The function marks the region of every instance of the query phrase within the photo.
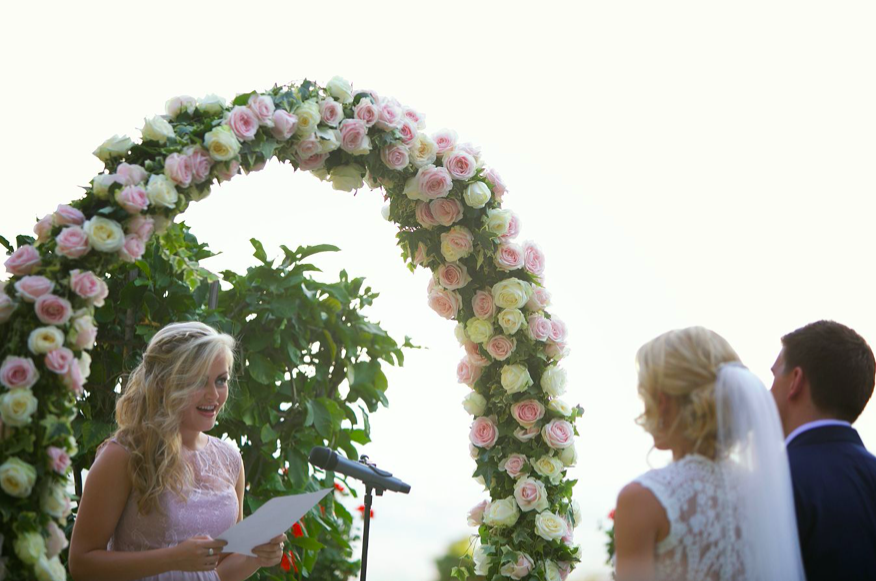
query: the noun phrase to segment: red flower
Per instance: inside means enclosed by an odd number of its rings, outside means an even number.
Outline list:
[[[364,518],[365,509],[365,505],[360,505],[356,510],[360,512],[362,517]],[[370,517],[374,519],[374,512],[372,508],[370,511]]]
[[[322,515],[325,516],[325,507],[323,505],[319,505],[320,510]]]
[[[297,537],[296,538],[304,536],[304,532],[301,524],[297,522],[293,525],[292,530],[293,537]]]
[[[609,519],[613,521],[615,518],[615,510],[617,509],[613,509],[609,512],[608,517]]]
[[[337,492],[343,493],[345,492],[345,488],[340,484],[338,483],[334,483],[334,487]]]
[[[280,565],[283,570],[288,572],[293,568],[297,574],[298,570],[295,560],[294,552],[290,551],[288,553],[284,552]]]

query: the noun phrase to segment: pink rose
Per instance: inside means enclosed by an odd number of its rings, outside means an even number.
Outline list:
[[[36,369],[32,359],[13,356],[7,356],[0,367],[0,384],[9,389],[29,389],[36,383],[39,378],[39,374]]]
[[[513,353],[516,348],[516,339],[506,337],[502,335],[495,335],[489,339],[485,345],[485,348],[492,358],[499,361],[504,361]]]
[[[570,521],[568,517],[564,516],[563,519],[566,524],[566,534],[561,538],[562,542],[569,546],[571,546],[574,542],[574,526]]]
[[[527,428],[533,427],[536,423],[544,417],[545,411],[543,404],[533,399],[528,399],[513,404],[511,408],[511,413],[514,418],[522,427]]]
[[[415,128],[419,129],[423,129],[425,126],[425,119],[424,115],[409,107],[403,107],[402,109],[403,117],[413,123]]]
[[[63,229],[56,238],[57,248],[58,253],[68,258],[74,259],[82,257],[91,250],[90,242],[84,230],[78,226],[71,226]]]
[[[491,292],[488,290],[478,290],[472,298],[472,305],[473,311],[476,317],[483,320],[490,320],[495,314],[495,306]]]
[[[515,438],[522,442],[527,442],[535,438],[539,435],[540,431],[538,427],[534,426],[529,428],[518,428],[514,433]]]
[[[488,505],[488,501],[484,500],[473,507],[469,512],[467,517],[467,521],[470,526],[480,526],[483,522],[483,515]]]
[[[53,216],[53,221],[55,226],[74,225],[82,225],[85,221],[85,216],[80,210],[76,209],[69,205],[61,204],[57,208]]]
[[[450,231],[442,233],[440,237],[442,248],[442,253],[448,261],[454,262],[469,255],[473,250],[473,237],[469,230],[463,227],[457,226],[453,226]]]
[[[543,484],[536,479],[527,477],[520,480],[515,484],[514,496],[521,510],[525,512],[533,510],[540,512],[550,507],[547,498],[547,493]]]
[[[470,433],[470,439],[471,443],[480,448],[490,449],[494,446],[498,438],[498,428],[492,418],[484,416],[475,419],[472,425]]]
[[[497,200],[501,202],[504,195],[507,191],[506,185],[499,174],[492,168],[488,168],[484,174],[484,177],[490,182],[492,191]]]
[[[425,228],[430,229],[438,224],[432,213],[430,203],[421,201],[416,203],[415,216],[419,224]]]
[[[402,114],[401,107],[393,100],[384,99],[378,107],[379,113],[379,117],[376,124],[378,128],[388,131],[399,127],[402,120]]]
[[[99,307],[103,306],[104,300],[108,295],[109,291],[105,282],[89,271],[81,271],[77,269],[70,272],[70,287],[72,291],[80,297],[87,300],[93,305]]]
[[[467,180],[474,176],[477,168],[476,160],[469,154],[459,150],[455,150],[444,155],[443,161],[443,165],[448,171],[453,179],[460,180]]]
[[[380,111],[374,104],[372,101],[366,98],[361,100],[354,108],[354,117],[364,122],[366,126],[370,128],[378,122],[380,117]]]
[[[53,226],[53,219],[51,214],[50,214],[43,217],[42,219],[38,221],[33,230],[37,237],[37,244],[43,243],[47,242],[50,238],[51,231]]]
[[[275,107],[272,97],[265,95],[254,95],[249,96],[247,107],[253,114],[260,125],[270,125],[272,120],[273,113],[275,112]]]
[[[551,327],[549,338],[556,343],[564,343],[567,336],[567,329],[565,324],[560,320],[556,318],[550,319]]]
[[[61,326],[67,323],[72,315],[72,307],[70,302],[62,298],[52,294],[45,294],[37,299],[35,303],[35,311],[38,318],[41,322],[47,325],[52,325]]]
[[[419,242],[417,248],[415,252],[412,260],[415,266],[424,266],[428,263],[429,259],[427,250],[425,245],[423,242]]]
[[[68,372],[63,376],[62,381],[67,388],[77,396],[82,395],[83,387],[85,382],[78,364],[74,362],[69,365]]]
[[[154,219],[151,217],[138,215],[130,219],[126,224],[126,229],[128,234],[132,234],[138,237],[145,242],[149,239],[154,231]]]
[[[193,176],[192,160],[187,156],[177,153],[173,153],[166,158],[164,172],[166,176],[178,185],[184,188],[190,186]]]
[[[543,253],[539,247],[534,243],[527,241],[523,247],[525,269],[529,272],[539,277],[543,276],[545,265],[545,258]]]
[[[463,358],[457,366],[457,378],[458,382],[473,387],[476,382],[482,374],[483,368],[472,364],[468,358]]]
[[[42,296],[52,292],[55,285],[52,281],[45,277],[32,275],[30,276],[25,276],[14,284],[14,287],[23,301],[32,303]]]
[[[67,548],[68,544],[64,531],[53,521],[50,521],[48,525],[47,525],[48,537],[46,541],[46,558],[51,559],[60,554],[63,549]]]
[[[148,174],[144,168],[138,165],[133,164],[121,163],[116,170],[115,177],[115,181],[125,186],[137,185],[144,182],[147,178]]]
[[[259,125],[259,121],[255,114],[247,107],[235,106],[230,112],[226,122],[238,139],[245,141],[249,141],[253,140],[258,129]]]
[[[329,154],[325,153],[319,153],[306,158],[299,158],[299,169],[303,171],[311,171],[317,169],[322,168]]]
[[[447,129],[444,129],[432,135],[433,140],[437,146],[438,154],[439,156],[443,155],[447,152],[453,150],[457,142],[458,137],[455,131]]]
[[[499,237],[504,240],[509,240],[517,237],[519,233],[520,227],[520,220],[516,214],[512,213],[510,219],[508,228],[505,233]]]
[[[437,271],[438,282],[445,288],[449,290],[456,290],[465,286],[471,281],[471,277],[468,273],[467,268],[463,265],[452,263],[440,265]]]
[[[460,302],[459,295],[455,292],[440,288],[433,288],[429,294],[428,299],[428,306],[445,319],[452,319],[456,317],[460,306]]]
[[[10,318],[16,307],[14,301],[7,295],[4,292],[0,291],[0,324],[7,322]]]
[[[82,316],[74,319],[72,325],[72,329],[67,339],[78,349],[92,349],[96,340],[97,332],[93,319],[89,316]],[[74,368],[79,366],[70,366]]]
[[[313,156],[322,153],[322,146],[318,138],[314,132],[304,139],[300,140],[296,147],[296,152],[300,159],[305,159]]]
[[[69,370],[70,365],[75,363],[75,357],[72,351],[67,348],[63,347],[51,351],[46,355],[44,361],[48,369],[53,372],[60,375],[65,375]]]
[[[327,99],[319,102],[319,108],[322,120],[325,124],[333,127],[337,127],[344,117],[341,104],[331,99]]]
[[[350,153],[354,153],[369,146],[368,144],[367,127],[363,121],[356,119],[344,119],[340,126],[341,140],[341,149]]]
[[[504,471],[511,477],[516,479],[522,475],[525,474],[524,469],[528,461],[525,455],[514,453],[499,462],[499,470]]]
[[[559,571],[561,581],[565,581],[571,571],[571,563],[567,561],[563,561],[556,563]]]
[[[50,460],[50,467],[57,473],[63,475],[66,471],[70,464],[70,458],[66,451],[63,450],[54,446],[50,446],[45,450]]]
[[[534,564],[531,558],[525,553],[518,553],[518,557],[517,561],[508,561],[504,563],[500,569],[500,573],[502,576],[506,576],[517,581],[527,576],[534,567]]]
[[[531,315],[527,321],[528,323],[530,336],[535,340],[540,341],[546,341],[549,337],[552,329],[550,321],[539,315]]]
[[[477,161],[479,161],[481,157],[481,151],[480,147],[470,143],[462,143],[455,148],[470,155]]]
[[[418,133],[416,126],[413,122],[407,119],[404,119],[401,124],[399,131],[403,143],[407,145],[411,143],[416,137]]]
[[[467,340],[464,345],[465,350],[470,363],[475,366],[480,367],[485,367],[490,364],[490,361],[480,353],[479,344]]]
[[[446,169],[442,167],[437,167],[431,164],[420,168],[416,176],[419,193],[430,200],[446,197],[449,193],[452,187],[452,178]]]
[[[558,419],[554,419],[543,427],[541,433],[543,439],[548,446],[553,449],[564,449],[573,445],[574,441],[574,427],[567,421]]]
[[[145,251],[145,246],[144,241],[137,236],[132,234],[126,236],[122,249],[121,247],[119,254],[120,259],[126,262],[133,263],[141,257]]]
[[[126,211],[130,214],[138,214],[146,209],[149,205],[149,201],[145,190],[142,186],[136,185],[131,185],[115,192],[115,198],[118,204]]]
[[[546,345],[544,350],[546,356],[554,360],[558,360],[564,358],[568,353],[568,349],[565,343],[556,343],[549,340]]]
[[[409,164],[409,151],[407,147],[401,144],[392,144],[381,149],[381,159],[386,166],[393,170],[400,170],[406,168]]]
[[[185,149],[184,153],[188,157],[191,168],[192,178],[192,182],[199,184],[205,181],[209,176],[212,165],[212,160],[207,151],[199,146],[192,146]]]
[[[236,160],[232,160],[224,163],[220,163],[215,166],[215,172],[221,181],[229,181],[235,176],[239,174],[240,168],[240,163]]]
[[[463,209],[462,203],[459,200],[446,198],[434,200],[430,203],[431,214],[440,225],[446,226],[450,226],[458,221],[462,219]]]
[[[31,273],[35,267],[41,263],[39,252],[31,245],[24,245],[16,249],[8,259],[4,263],[8,272],[16,276],[23,276]]]
[[[292,137],[297,129],[298,121],[297,116],[284,110],[276,110],[273,114],[272,118],[273,122],[272,134],[277,140],[286,141]]]
[[[543,287],[534,286],[534,291],[527,303],[525,307],[531,311],[539,311],[543,310],[550,305],[551,295],[549,291]]]
[[[524,255],[523,250],[519,245],[511,243],[503,243],[498,246],[494,259],[495,264],[499,269],[507,271],[518,269],[524,266]]]

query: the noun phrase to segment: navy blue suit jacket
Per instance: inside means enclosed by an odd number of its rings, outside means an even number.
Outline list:
[[[808,581],[839,581],[876,580],[876,457],[867,451],[856,430],[843,426],[824,426],[804,432],[791,441],[787,449],[789,458],[803,561]]]

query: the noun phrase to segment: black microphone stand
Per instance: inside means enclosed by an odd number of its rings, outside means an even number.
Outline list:
[[[376,488],[366,483],[366,491],[364,505],[365,509],[364,514],[364,525],[362,551],[362,562],[360,572],[360,581],[366,581],[367,561],[367,557],[369,542],[371,511],[373,497],[371,492],[376,492],[377,496],[382,496],[385,491],[380,488]],[[376,468],[376,465],[368,462],[368,457],[363,455],[360,459],[359,462],[367,466],[377,473],[385,476],[387,473]]]

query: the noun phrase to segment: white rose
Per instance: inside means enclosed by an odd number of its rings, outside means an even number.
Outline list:
[[[563,394],[565,391],[567,378],[565,370],[555,366],[546,369],[541,378],[540,384],[544,392],[551,396],[556,397]]]
[[[222,112],[226,105],[225,99],[214,94],[209,94],[198,101],[198,108],[202,111],[209,114],[214,115]]]
[[[133,145],[132,140],[126,136],[122,136],[114,135],[99,146],[93,153],[96,157],[105,162],[114,157],[119,157],[125,155]]]
[[[497,236],[503,236],[509,229],[512,217],[512,214],[510,210],[498,209],[489,209],[484,217],[485,226],[488,231]]]
[[[470,207],[478,209],[484,207],[491,197],[491,189],[483,182],[478,181],[469,185],[465,190],[463,196],[465,203]]]
[[[219,161],[228,161],[234,159],[239,152],[241,146],[239,141],[232,131],[230,127],[226,125],[221,125],[213,129],[205,135],[205,144],[212,159]]]
[[[111,253],[118,251],[124,245],[125,239],[125,235],[122,227],[119,223],[101,216],[95,216],[84,223],[83,228],[92,247],[102,252]]]
[[[340,148],[340,132],[336,129],[327,128],[325,129],[318,129],[315,133],[320,139],[320,147],[322,153],[330,153]]]
[[[454,329],[454,333],[456,338],[460,345],[465,345],[466,341],[467,341],[467,337],[465,333],[465,325],[462,323],[458,323]]]
[[[45,557],[40,557],[34,566],[34,570],[37,581],[66,581],[67,578],[65,569],[59,558],[56,556],[49,559]]]
[[[553,484],[558,484],[562,478],[562,473],[564,466],[561,460],[551,456],[545,455],[535,461],[531,462],[532,466],[536,473],[546,478]]]
[[[499,313],[497,319],[505,334],[510,336],[517,332],[525,320],[523,313],[515,308],[513,309],[506,309],[500,312]]]
[[[141,129],[143,140],[156,141],[163,144],[167,142],[168,138],[173,137],[174,133],[173,129],[169,122],[160,116],[155,116],[145,121],[145,126]]]
[[[295,133],[303,138],[315,132],[321,119],[321,115],[318,104],[314,101],[310,100],[298,106],[293,112],[298,117],[298,125]]]
[[[483,519],[485,525],[496,527],[505,527],[514,525],[519,518],[520,512],[515,498],[512,496],[504,499],[491,502],[485,510]]]
[[[577,500],[573,500],[571,504],[572,508],[573,516],[573,524],[575,528],[581,525],[582,519],[581,509],[579,504]]]
[[[67,447],[68,454],[72,459],[78,452],[78,447],[76,439],[72,436],[68,436],[68,440]]]
[[[174,119],[183,112],[190,114],[194,112],[197,106],[197,102],[193,97],[185,95],[174,97],[168,100],[165,105],[165,110],[167,115]]]
[[[493,334],[493,327],[490,322],[473,317],[466,323],[466,334],[470,340],[476,343],[483,343],[489,339]]]
[[[507,393],[518,393],[526,390],[533,382],[527,367],[519,364],[503,366],[501,373],[501,384]]]
[[[562,461],[563,465],[569,467],[574,466],[577,462],[577,453],[576,448],[573,443],[573,445],[566,448],[560,450],[558,457]]]
[[[534,510],[538,512],[544,511],[550,507],[545,487],[542,482],[533,478],[525,477],[518,480],[515,484],[514,489],[515,489],[514,496],[521,510],[527,512]],[[534,497],[524,495],[524,490],[536,492]]]
[[[565,521],[557,515],[548,511],[544,511],[536,515],[535,522],[535,530],[536,534],[549,541],[554,540],[559,540],[567,534],[567,527]]]
[[[486,398],[477,392],[472,391],[463,399],[463,408],[469,413],[474,416],[481,416],[484,414],[486,406]]]
[[[42,510],[51,516],[57,518],[64,518],[69,512],[70,506],[70,502],[65,489],[61,486],[52,486],[44,490],[40,500],[40,506]]]
[[[390,221],[390,213],[391,209],[389,204],[385,204],[381,209],[381,217],[386,221]],[[374,189],[376,188],[371,188]]]
[[[494,302],[498,308],[507,309],[520,309],[526,304],[533,292],[531,284],[517,278],[508,278],[496,284],[492,288],[492,293]]]
[[[331,172],[329,176],[329,180],[332,184],[333,189],[343,191],[352,191],[364,186],[363,175],[364,177],[364,168],[356,164],[335,167]]]
[[[473,558],[475,565],[474,573],[480,576],[484,576],[488,574],[490,566],[491,560],[490,556],[485,551],[485,546],[479,545],[475,550],[473,554]]]
[[[437,158],[438,148],[437,144],[427,135],[423,133],[419,133],[411,142],[409,145],[411,161],[415,167],[420,168],[430,164],[434,163]]]
[[[545,560],[545,581],[563,581],[558,567],[554,562],[550,560]]]
[[[30,334],[28,338],[28,347],[31,352],[36,355],[46,354],[53,350],[58,349],[64,346],[64,336],[61,330],[52,326],[36,328]]]
[[[403,192],[409,199],[417,201],[428,201],[428,199],[420,193],[418,180],[416,176],[414,176],[406,180]]]
[[[346,80],[339,76],[335,76],[327,83],[326,88],[332,97],[345,104],[353,102],[352,88],[350,83]]]
[[[109,187],[116,182],[114,174],[101,174],[96,176],[92,181],[92,191],[96,197],[103,199],[107,199],[109,194],[108,191]]]
[[[31,565],[35,564],[39,559],[45,555],[46,548],[44,539],[40,533],[33,532],[29,532],[18,536],[13,543],[14,550],[19,559],[25,563]]]
[[[155,174],[150,176],[146,190],[148,200],[152,205],[167,208],[174,208],[178,201],[179,195],[172,180],[163,174]]]
[[[18,427],[24,426],[31,423],[31,418],[36,411],[38,403],[36,397],[32,393],[30,389],[14,389],[0,396],[0,414],[4,423],[9,426]]]
[[[34,467],[16,457],[11,457],[0,466],[0,487],[3,491],[11,496],[18,498],[25,498],[30,495],[36,479],[36,471]]]
[[[87,380],[90,375],[90,368],[92,360],[91,356],[86,352],[83,351],[78,360],[78,363],[83,380]]]
[[[548,406],[547,406],[549,410],[559,413],[564,416],[568,416],[572,413],[572,409],[570,405],[566,402],[562,400],[558,399],[554,399],[549,402]]]

